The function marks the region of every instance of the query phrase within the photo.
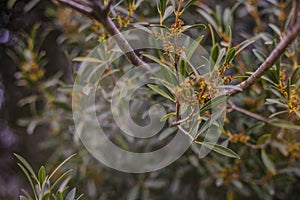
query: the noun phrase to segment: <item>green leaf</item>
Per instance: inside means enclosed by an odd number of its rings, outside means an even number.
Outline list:
[[[162,18],[162,21],[166,20],[173,12],[173,8],[174,7],[170,6],[168,7],[167,7],[164,14]]]
[[[214,46],[216,44],[215,39],[215,35],[213,29],[213,28],[209,23],[208,26],[210,33],[212,42],[212,46]]]
[[[24,166],[30,173],[30,174],[37,183],[38,183],[38,179],[35,173],[34,172],[34,171],[28,162],[21,156],[15,153],[14,154],[14,155]]]
[[[200,35],[197,39],[192,42],[192,43],[188,48],[186,52],[186,57],[189,61],[197,49],[199,47],[200,43],[204,37],[204,35]]]
[[[287,84],[286,89],[285,89],[288,95],[288,99],[290,99],[290,93],[291,83],[291,79],[289,78],[287,82]]]
[[[236,52],[236,48],[232,47],[234,48],[230,48],[230,50],[229,50],[225,59],[225,63],[228,64],[231,62],[233,62],[231,61],[235,58]]]
[[[261,150],[261,157],[264,164],[269,172],[271,172],[274,176],[276,173],[276,171],[275,166],[273,162],[266,153],[265,150]]]
[[[263,135],[258,139],[257,144],[258,145],[263,145],[271,136],[271,134],[267,134]]]
[[[195,138],[196,141],[197,139],[197,138],[209,128],[221,117],[225,110],[225,108],[220,108],[222,109],[219,109],[215,112],[213,112],[212,116],[207,120],[206,121],[201,127]]]
[[[242,52],[242,51],[250,45],[255,42],[255,39],[249,39],[247,40],[246,40],[239,44],[237,47],[236,55],[237,55]]]
[[[269,26],[280,38],[281,36],[281,32],[279,28],[275,25],[270,23]]]
[[[270,119],[275,117],[276,116],[283,114],[288,113],[288,110],[286,110],[282,111],[276,112],[269,116]]]
[[[218,96],[212,99],[202,106],[200,110],[199,109],[199,113],[204,112],[207,110],[211,109],[211,108],[215,107],[220,104],[226,102],[227,98],[226,95],[222,95]]]
[[[151,24],[150,27],[156,27],[164,29],[168,31],[169,33],[170,31],[169,27],[168,27],[164,25],[155,24]]]
[[[42,200],[49,200],[50,198],[51,192],[49,191],[45,194],[44,195],[42,198]]]
[[[128,194],[127,196],[127,200],[137,200],[138,198],[140,187],[140,185],[139,184],[135,185],[132,189],[130,189]]]
[[[46,171],[44,166],[41,166],[38,172],[38,178],[40,185],[42,185],[46,177]]]
[[[8,0],[7,5],[7,9],[10,9],[8,10],[12,9],[17,0]]]
[[[183,28],[183,32],[193,29],[206,29],[207,28],[206,25],[202,24],[197,24],[193,25],[188,25],[181,27]]]
[[[214,62],[216,68],[218,66],[222,63],[221,62],[223,59],[226,53],[226,49],[224,48],[222,48],[219,53],[219,55],[215,63]]]
[[[24,196],[20,196],[19,199],[22,200],[30,200],[28,198]]]
[[[231,44],[232,38],[232,32],[231,28],[233,20],[233,16],[231,10],[229,8],[225,8],[224,12],[223,13],[223,23],[227,29],[226,32],[229,37],[229,44]]]
[[[266,60],[266,57],[260,50],[254,49],[252,50],[257,59],[262,63]]]
[[[175,102],[175,99],[168,94],[157,86],[152,84],[147,84],[147,86],[155,92],[168,99],[172,101],[173,102]]]
[[[240,159],[239,155],[235,153],[235,152],[228,148],[220,145],[208,142],[200,142],[201,145],[216,152],[217,153],[218,153],[225,156],[229,157],[236,158]]]
[[[76,190],[76,188],[73,188],[66,196],[65,200],[75,200]]]
[[[78,62],[82,62],[97,63],[104,63],[106,62],[97,58],[87,57],[77,57],[75,58],[71,61]]]
[[[84,194],[79,195],[76,199],[77,200],[79,200],[82,196],[83,198]]]
[[[180,58],[180,59],[178,63],[178,70],[180,74],[184,77],[187,77],[189,73],[188,74],[187,67],[187,63],[184,58]]]
[[[170,135],[174,133],[177,129],[177,127],[170,127],[172,128],[168,128],[161,133],[160,134],[158,138],[160,140],[164,140],[166,138]]]
[[[61,191],[58,190],[55,196],[55,200],[63,200],[63,196]]]
[[[218,25],[214,18],[205,11],[201,9],[200,9],[196,11],[200,12],[198,13],[200,14],[207,20],[210,25],[211,23],[211,25],[215,30],[218,34]]]
[[[148,58],[157,63],[163,67],[168,68],[166,69],[171,68],[169,66],[164,63],[159,59],[151,55],[147,54],[144,54],[142,55]]]
[[[37,196],[34,185],[30,176],[28,172],[25,168],[24,166],[19,163],[18,164],[18,165],[26,176],[31,186],[32,190],[34,194],[35,199],[37,199]],[[29,195],[26,197],[30,197],[30,196],[25,190],[24,194]]]
[[[169,113],[164,116],[160,119],[161,122],[165,122],[166,121],[171,117],[176,115],[176,113],[174,112],[170,112],[172,113]]]
[[[56,180],[52,185],[50,189],[51,190],[53,190],[56,185],[64,178],[67,176],[65,175],[68,175],[71,171],[72,173],[72,169],[69,170],[65,172],[58,178]]]
[[[22,194],[26,194],[25,195],[28,200],[32,200],[35,198],[32,198],[30,194],[26,191],[23,189],[20,190],[24,193]]]
[[[282,103],[281,103],[279,99],[266,99],[266,103],[264,104],[277,104],[282,107],[287,108],[287,105],[286,105]]]
[[[219,56],[220,51],[220,47],[218,43],[217,43],[212,47],[211,54],[211,58],[214,63],[216,63],[217,60]]]
[[[282,120],[274,120],[269,123],[272,124],[274,126],[286,129],[295,129],[300,130],[300,126],[298,125],[296,125],[288,121]]]
[[[70,156],[66,159],[59,165],[55,168],[51,174],[50,173],[49,180],[50,180],[53,175],[67,162],[77,154],[74,154]]]
[[[168,1],[166,0],[159,0],[158,11],[162,14],[160,15],[164,15],[165,11],[166,10]]]
[[[262,79],[266,81],[275,86],[278,85],[276,83],[269,78],[265,76],[261,76],[261,80]],[[253,74],[252,72],[251,74]]]
[[[30,2],[29,0],[29,4],[28,2],[24,8],[25,13],[27,13],[31,11],[40,1],[41,0],[31,0]]]
[[[83,89],[84,88],[80,85],[65,85],[60,87],[56,90],[62,92],[74,92],[72,91],[77,92],[81,92]]]
[[[255,133],[260,132],[261,132],[262,127],[263,127],[267,124],[263,122],[258,122],[256,123],[252,126],[247,129],[246,128],[245,135],[257,134]]]
[[[204,17],[209,24],[211,24],[211,25],[217,32],[218,34],[218,25],[214,18],[205,11],[200,9],[198,11],[200,15],[201,13],[202,17]]]
[[[294,71],[292,76],[291,77],[291,83],[293,84],[297,84],[295,83],[299,80],[300,70],[300,66],[298,66]]]
[[[186,4],[182,9],[180,13],[180,15],[188,8],[198,0],[188,0],[190,1],[186,3]]]

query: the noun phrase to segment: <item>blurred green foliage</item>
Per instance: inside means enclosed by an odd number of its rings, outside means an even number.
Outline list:
[[[27,1],[24,7],[26,13],[34,12],[42,7],[42,15],[47,17],[50,23],[33,25],[29,30],[18,30],[17,44],[6,48],[6,54],[18,67],[15,74],[15,83],[20,87],[30,89],[34,94],[25,96],[18,102],[18,106],[28,108],[29,112],[26,118],[18,118],[17,125],[25,128],[28,134],[39,134],[46,130],[45,139],[38,142],[39,149],[49,155],[42,164],[49,170],[64,157],[77,152],[77,156],[68,162],[68,167],[73,169],[73,177],[69,182],[80,194],[84,193],[83,199],[239,199],[295,199],[299,198],[300,180],[300,102],[300,40],[295,40],[278,62],[252,87],[230,98],[232,104],[258,115],[267,120],[258,120],[242,113],[229,106],[220,142],[229,146],[225,150],[220,146],[203,159],[198,157],[199,145],[195,143],[181,158],[166,168],[153,172],[141,174],[126,174],[104,167],[88,153],[75,133],[71,107],[73,83],[79,65],[94,46],[109,37],[101,23],[92,20],[75,11],[60,5],[55,1],[44,2],[43,1]],[[265,60],[267,55],[274,49],[287,30],[292,16],[291,7],[292,1],[270,0],[207,1],[201,0],[179,1],[126,0],[116,2],[112,5],[110,15],[120,30],[128,30],[134,27],[146,29],[150,26],[164,27],[171,33],[170,37],[176,37],[184,32],[196,40],[209,52],[217,73],[228,88],[248,77]],[[184,61],[176,59],[176,53],[184,50],[167,43],[163,52],[142,52],[144,58],[171,67],[181,62],[179,72],[190,79],[186,86],[200,87],[206,84],[200,77],[192,77],[192,71]],[[50,58],[41,47],[52,32],[59,32],[57,42],[65,60],[64,65],[54,74],[49,74]],[[152,149],[165,142],[177,129],[168,126],[158,138],[137,144],[139,150]],[[151,102],[170,100],[181,97],[179,93],[167,91],[150,85],[151,92]],[[120,77],[127,69],[119,69],[113,65],[106,68],[108,84],[113,84],[114,77]],[[112,141],[123,147],[136,143],[113,132]],[[203,91],[196,101],[202,106],[213,99]],[[116,125],[108,115],[106,122],[107,130],[115,130]],[[169,124],[173,118],[175,110],[171,107],[167,109],[169,113],[164,120]],[[18,1],[7,1],[7,10],[12,9]],[[41,187],[48,176],[40,175],[46,178],[37,184]],[[45,174],[43,166],[39,174]],[[27,152],[26,147],[19,153]],[[223,156],[227,152],[231,157]],[[36,182],[42,178],[35,178]]]

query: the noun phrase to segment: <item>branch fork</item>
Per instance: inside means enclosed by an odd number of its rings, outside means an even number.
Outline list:
[[[100,4],[100,0],[57,0],[57,1],[66,6],[74,9],[86,16],[92,19],[99,21],[103,26],[109,35],[114,36],[113,38],[116,42],[120,48],[125,54],[128,60],[135,66],[141,66],[145,68],[147,70],[151,70],[150,66],[141,59],[138,56],[134,51],[128,42],[124,37],[122,34],[108,15],[110,10],[110,6],[112,5],[113,0],[108,0],[108,3],[104,5]]]
[[[267,58],[258,68],[251,76],[244,81],[240,83],[234,88],[227,90],[226,93],[227,94],[231,96],[236,94],[251,86],[267,71],[272,67],[284,52],[287,48],[300,34],[300,0],[294,0],[293,5],[293,16],[294,14],[292,21],[291,21],[289,29],[286,34],[275,48],[270,54]]]

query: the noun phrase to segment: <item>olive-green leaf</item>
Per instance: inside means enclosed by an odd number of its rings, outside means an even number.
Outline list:
[[[275,166],[273,162],[266,153],[265,150],[262,150],[261,152],[261,156],[262,160],[268,171],[270,171],[272,174],[276,174],[276,171]]]
[[[183,32],[186,31],[193,29],[206,29],[206,25],[204,24],[197,24],[193,25],[188,25],[181,27],[183,28]]]
[[[227,64],[231,62],[235,57],[236,52],[236,48],[232,47],[234,48],[230,48],[230,50],[229,50],[225,59],[225,63]]]
[[[174,133],[177,129],[177,127],[173,127],[169,128],[165,130],[160,134],[158,138],[159,140],[163,140],[169,136],[170,135]]]
[[[216,43],[213,47],[211,51],[211,57],[213,62],[216,62],[219,56],[220,51],[220,47],[219,44]]]
[[[168,94],[157,86],[152,84],[151,84],[146,85],[155,92],[168,99],[174,102],[176,101]]]
[[[38,181],[38,180],[34,172],[34,171],[28,162],[21,156],[15,153],[14,154],[14,155],[25,167],[30,173],[33,178],[37,181]]]
[[[174,112],[170,112],[172,113],[169,113],[164,116],[160,119],[161,122],[165,122],[167,120],[171,117],[176,115],[176,113]]]
[[[258,138],[257,145],[262,145],[263,144],[270,138],[271,134],[266,134],[262,135],[259,139]]]
[[[226,147],[216,144],[208,142],[201,142],[201,145],[209,149],[210,149],[215,152],[228,157],[236,158],[240,159],[239,155],[230,149]]]
[[[42,185],[46,177],[46,171],[44,166],[41,166],[38,172],[38,178],[40,185]]]
[[[286,129],[295,129],[300,130],[300,126],[298,125],[296,125],[288,121],[282,120],[274,120],[270,122],[272,125],[278,127]]]

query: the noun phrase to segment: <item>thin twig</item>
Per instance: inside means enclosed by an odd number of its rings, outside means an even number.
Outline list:
[[[299,0],[294,0],[293,2],[292,13],[293,13],[291,21],[290,26],[292,26],[296,24],[298,19],[297,12],[299,12],[300,8],[300,4]]]
[[[270,120],[259,115],[251,112],[242,108],[239,107],[234,104],[233,102],[229,101],[228,102],[228,103],[232,110],[238,111],[239,112],[245,115],[250,116],[250,117],[260,121],[262,121],[266,123],[269,123],[270,121]]]
[[[269,142],[268,142],[266,143],[261,145],[257,145],[249,143],[246,143],[246,145],[253,149],[257,149],[255,150],[260,149],[265,149],[268,143],[269,145]]]
[[[114,36],[113,38],[116,42],[120,48],[125,54],[127,58],[133,65],[137,66],[141,66],[148,70],[151,70],[150,66],[141,59],[139,58],[130,45],[126,39],[121,33],[108,15],[110,7],[112,3],[112,0],[109,0],[107,4],[106,5],[102,5],[100,4],[100,0],[90,0],[91,3],[87,3],[87,1],[83,2],[83,1],[61,0],[57,1],[69,7],[74,9],[90,18],[91,18],[100,22],[108,33],[112,36]]]
[[[79,2],[67,0],[58,0],[58,2],[71,8],[89,17],[91,17],[91,15],[93,11],[93,9],[83,4],[83,2],[77,3]]]
[[[193,115],[195,111],[195,109],[193,109],[191,113],[185,118],[181,120],[175,121],[172,123],[172,126],[179,125],[185,122],[190,119]]]
[[[231,95],[233,95],[240,92],[245,89],[253,85],[266,71],[270,69],[284,52],[289,45],[299,36],[300,32],[300,10],[297,10],[298,5],[300,0],[293,0],[297,3],[294,3],[295,8],[293,8],[296,12],[294,13],[298,16],[295,16],[293,24],[289,29],[286,34],[275,48],[270,54],[267,58],[259,67],[249,78],[237,85],[236,84],[236,88],[232,88],[226,91],[226,94]]]
[[[180,125],[177,126],[179,129],[180,130],[186,135],[193,141],[194,141],[194,137],[189,133]]]

